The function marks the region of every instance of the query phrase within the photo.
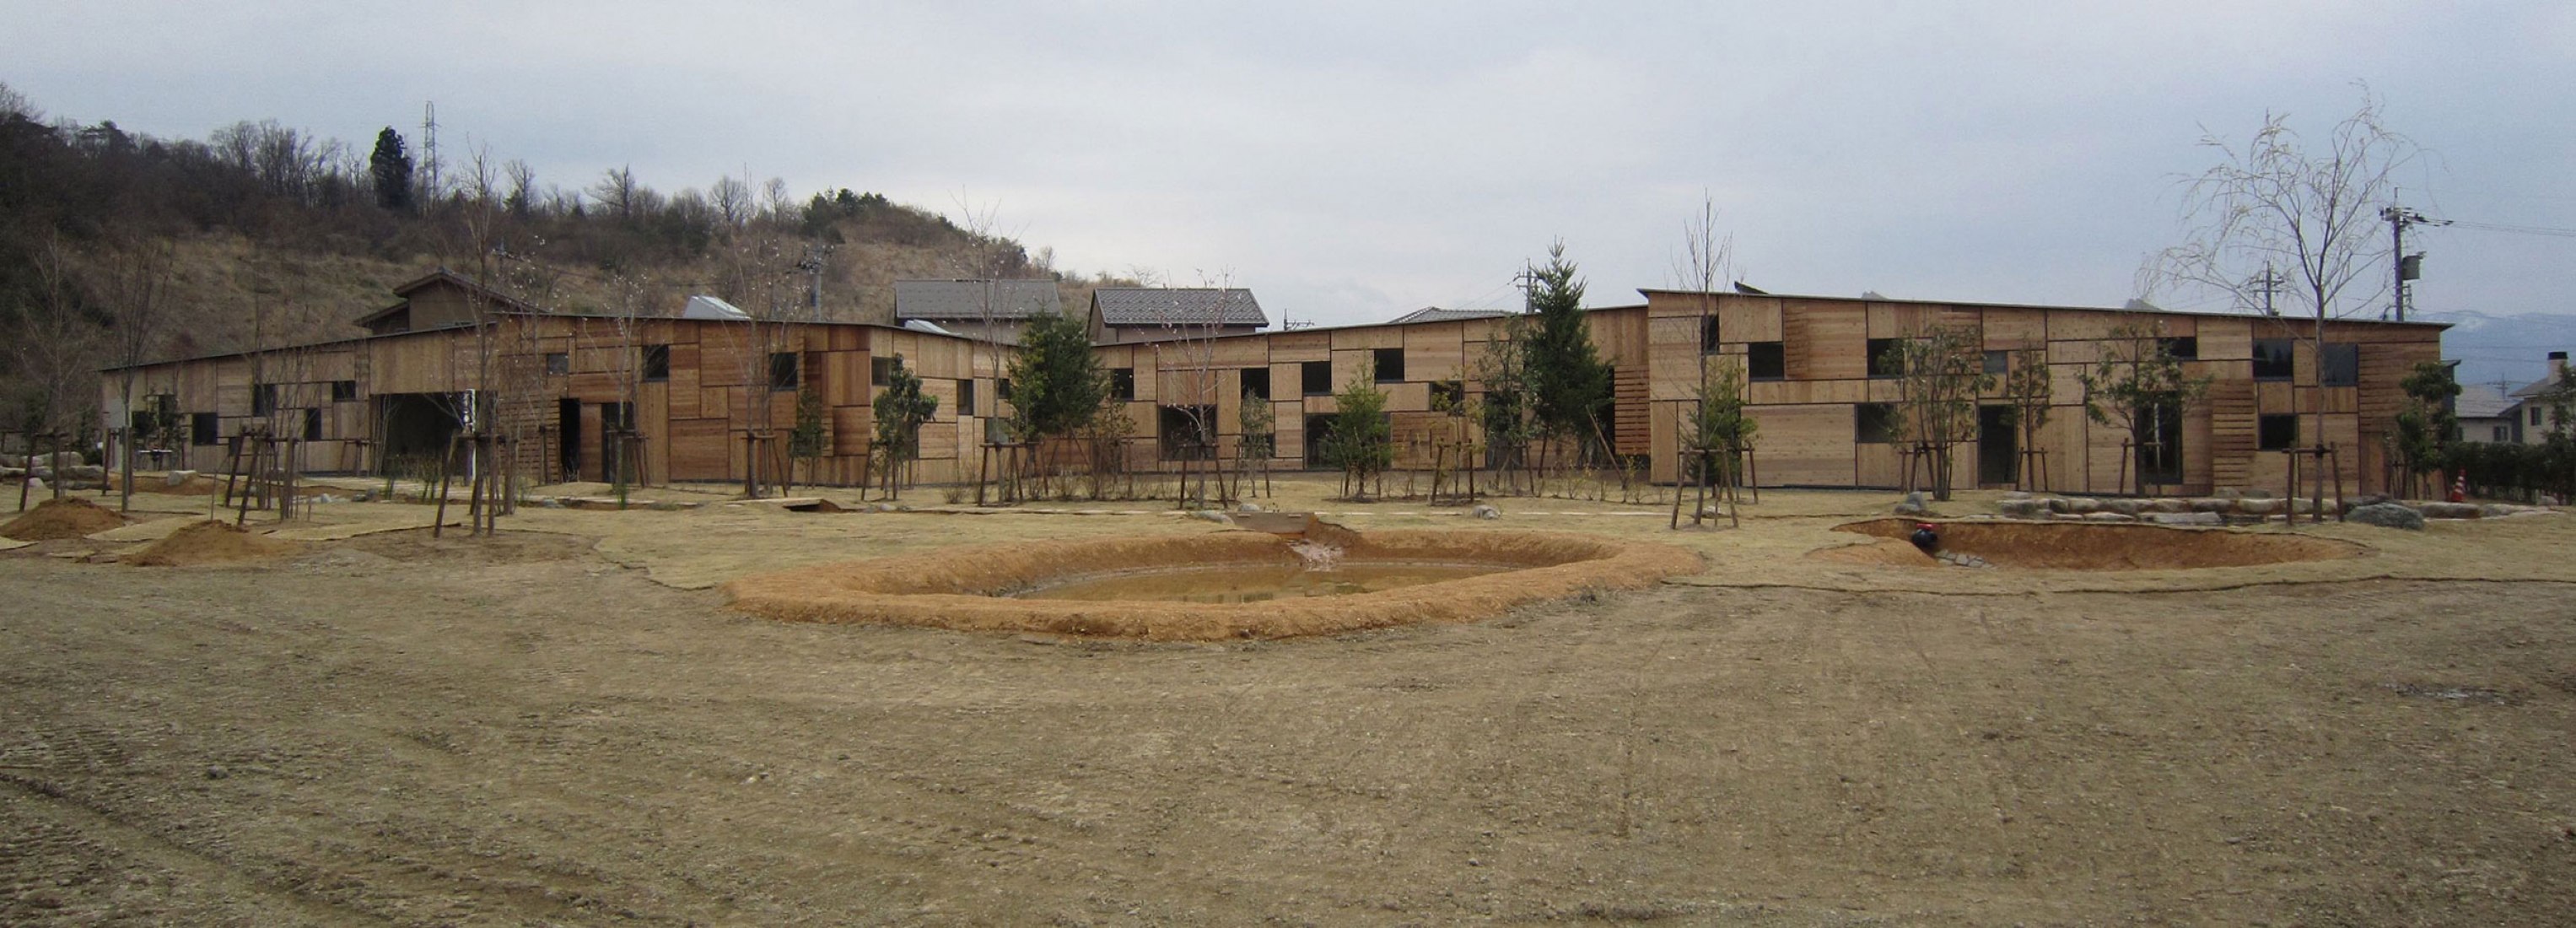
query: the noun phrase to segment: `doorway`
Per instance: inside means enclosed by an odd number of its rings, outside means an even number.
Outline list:
[[[1978,483],[1984,486],[2010,486],[2016,484],[2018,478],[2019,438],[2016,407],[2009,405],[1982,405],[1978,411]]]
[[[560,480],[576,480],[580,472],[582,438],[580,401],[575,398],[561,398],[558,403],[558,415],[557,430]]]

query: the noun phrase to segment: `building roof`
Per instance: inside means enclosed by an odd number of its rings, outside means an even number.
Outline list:
[[[2454,412],[2457,417],[2463,419],[2487,419],[2504,417],[2516,403],[2495,387],[2482,385],[2462,385],[2461,392],[2454,400]]]
[[[689,297],[678,318],[717,321],[749,321],[751,317],[743,310],[719,298],[708,295],[694,295]]]
[[[412,294],[435,285],[442,284],[456,287],[489,300],[505,310],[528,312],[542,312],[535,306],[482,286],[441,266],[419,277],[394,287],[393,291],[402,301],[353,320],[353,324],[364,327],[386,318],[409,307],[409,299]]]
[[[1509,314],[1502,310],[1472,309],[1451,309],[1436,307],[1426,307],[1389,319],[1387,324],[1401,324],[1458,321],[1473,319],[1496,318]]]
[[[1024,320],[1037,315],[1061,313],[1061,299],[1054,280],[925,279],[895,281],[897,320],[919,319],[976,321],[985,320]],[[989,293],[991,302],[989,314],[985,303]]]
[[[1093,304],[1105,326],[1183,326],[1192,325],[1265,326],[1270,322],[1250,290],[1243,288],[1102,288],[1094,291]]]
[[[1879,296],[1852,297],[1825,295],[1778,293],[1754,291],[1751,295],[1786,300],[1856,303],[1891,303],[1976,308],[2024,309],[2243,318],[2301,324],[2313,322],[2314,316],[2282,315],[2269,316],[2241,311],[2169,308],[2134,299],[2119,307],[2042,304],[1927,298],[1920,299]],[[2328,321],[2337,324],[2360,324],[2449,328],[2455,323],[2419,320],[2396,321],[2367,317],[2329,317]],[[1637,288],[1640,294],[1661,294],[1698,295],[1699,291],[1655,287]]]

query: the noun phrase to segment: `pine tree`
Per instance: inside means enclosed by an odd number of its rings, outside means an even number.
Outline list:
[[[1018,440],[1031,441],[1069,435],[1090,422],[1101,411],[1109,380],[1092,350],[1083,321],[1061,313],[1047,313],[1032,317],[1023,327],[1020,347],[1008,366],[1012,390],[1007,400],[1012,406],[1011,426]]]
[[[407,152],[403,137],[390,126],[380,132],[370,159],[370,167],[379,207],[398,212],[409,212],[412,208],[413,161]]]
[[[1587,445],[1598,440],[1612,397],[1611,368],[1599,359],[1580,306],[1585,288],[1573,263],[1565,259],[1563,242],[1552,244],[1547,265],[1530,268],[1525,300],[1528,310],[1536,319],[1535,330],[1525,344],[1527,377],[1531,391],[1530,400],[1537,426],[1551,437],[1573,436]]]

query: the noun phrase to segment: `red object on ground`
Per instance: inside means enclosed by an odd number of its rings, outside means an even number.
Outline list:
[[[2456,503],[2461,503],[2465,502],[2467,491],[2465,479],[2465,475],[2461,474],[2456,477],[2449,496],[2449,502]]]

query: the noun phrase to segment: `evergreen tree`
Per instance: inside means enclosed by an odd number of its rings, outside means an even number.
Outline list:
[[[1020,347],[1008,366],[1012,392],[1007,399],[1012,407],[1011,426],[1017,439],[1029,441],[1070,434],[1091,421],[1101,408],[1108,389],[1107,377],[1091,347],[1083,321],[1058,312],[1033,316],[1023,327]]]
[[[1536,320],[1535,329],[1525,343],[1527,380],[1531,391],[1529,399],[1537,426],[1550,436],[1573,436],[1587,445],[1600,439],[1600,421],[1607,416],[1612,397],[1612,374],[1609,366],[1599,359],[1580,306],[1585,288],[1573,263],[1565,259],[1563,242],[1552,244],[1547,265],[1530,268],[1525,305]]]
[[[370,161],[370,168],[379,207],[399,212],[409,212],[412,208],[413,161],[407,152],[404,138],[390,126],[380,130]]]

